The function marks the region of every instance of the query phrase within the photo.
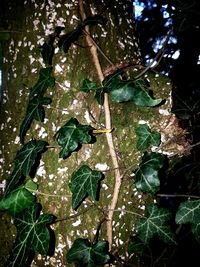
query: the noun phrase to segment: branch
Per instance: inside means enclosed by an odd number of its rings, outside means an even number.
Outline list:
[[[117,204],[122,178],[119,168],[118,158],[116,152],[114,145],[112,134],[113,133],[106,133],[106,136],[109,149],[113,165],[115,176],[115,183],[114,188],[113,195],[109,209],[107,220],[107,237],[109,244],[109,250],[111,250],[113,237],[112,234],[112,221],[114,212]],[[90,53],[99,79],[101,83],[104,79],[103,71],[102,70],[99,59],[97,51],[97,48],[90,36],[90,31],[88,25],[87,27],[86,25],[85,30],[88,34],[85,36],[87,44],[90,48]],[[111,117],[109,103],[109,97],[107,93],[105,93],[104,96],[104,101],[105,123],[105,128],[108,129],[112,129]],[[81,19],[85,21],[86,17],[83,4],[83,0],[79,0],[79,6]]]
[[[138,79],[142,76],[147,73],[147,71],[151,69],[156,67],[160,62],[165,52],[166,47],[168,42],[171,35],[171,30],[170,30],[167,35],[165,40],[161,48],[158,52],[154,59],[153,60],[142,72],[137,75],[134,79]]]
[[[155,196],[160,197],[178,197],[189,198],[200,199],[200,196],[185,194],[158,194]]]
[[[56,219],[54,223],[55,223],[68,220],[73,219],[80,216],[81,215],[82,215],[88,211],[94,206],[92,205],[90,205],[90,206],[86,208],[82,211],[73,215],[64,217],[65,218],[57,219]]]

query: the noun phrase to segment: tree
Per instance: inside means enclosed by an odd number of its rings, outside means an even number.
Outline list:
[[[95,256],[99,249],[106,250],[107,243],[97,243],[98,239],[103,240],[108,240],[109,250],[114,258],[116,266],[121,266],[130,259],[122,258],[128,250],[128,244],[131,235],[135,233],[134,229],[136,220],[144,214],[143,207],[154,200],[152,196],[138,193],[134,187],[131,175],[134,170],[138,168],[137,177],[138,187],[142,186],[139,178],[143,166],[138,167],[142,155],[138,150],[135,128],[140,132],[142,128],[137,128],[139,120],[148,121],[149,126],[145,125],[142,131],[146,131],[149,138],[147,144],[142,150],[149,148],[156,130],[163,133],[168,139],[180,133],[180,128],[175,125],[173,133],[166,132],[161,126],[174,121],[174,117],[170,114],[163,116],[158,108],[142,107],[135,105],[129,101],[125,104],[110,101],[107,92],[103,91],[105,98],[102,107],[102,91],[84,92],[95,87],[94,82],[101,90],[104,78],[118,70],[122,71],[121,75],[124,81],[140,77],[145,68],[141,65],[140,52],[134,30],[134,23],[131,1],[95,1],[89,0],[84,3],[80,1],[56,3],[56,1],[34,2],[18,1],[20,3],[6,2],[5,11],[2,15],[7,22],[3,27],[11,33],[11,40],[3,47],[6,61],[4,72],[7,76],[7,88],[4,88],[4,102],[1,113],[1,133],[3,167],[2,172],[3,179],[8,179],[8,174],[15,175],[20,168],[24,184],[20,181],[17,190],[31,190],[36,191],[38,201],[42,204],[44,213],[54,214],[57,218],[34,215],[41,208],[37,205],[32,208],[28,207],[27,213],[22,215],[28,219],[33,218],[31,222],[39,236],[37,225],[34,219],[44,222],[42,233],[46,231],[45,226],[53,223],[56,236],[56,243],[54,256],[50,258],[36,256],[32,266],[44,266],[44,261],[52,267],[55,261],[60,262],[62,266],[66,264],[63,256],[71,247],[77,252],[77,244],[92,252]],[[45,67],[44,63],[54,66],[53,73],[56,83],[51,79],[47,93],[52,99],[52,103],[45,98],[40,99],[45,107],[45,119],[43,124],[35,120],[36,116],[30,126],[29,121],[25,121],[28,101],[37,93],[37,85],[45,82],[41,77],[47,75],[49,83],[51,67],[44,73],[38,71]],[[81,143],[79,138],[74,141],[78,148],[82,145],[81,149],[76,151],[67,150],[71,156],[58,157],[62,140],[63,124],[66,128],[72,125],[87,136],[95,127],[97,143],[86,141]],[[148,78],[156,99],[168,99],[170,88],[167,78],[148,71]],[[95,195],[93,189],[86,191],[77,201],[73,200],[72,194],[81,183],[82,173],[91,173],[87,177],[101,180],[101,189],[99,194]],[[31,153],[30,161],[34,167],[20,165],[18,158],[32,146],[38,149],[34,157]],[[14,234],[17,228],[19,234],[21,228],[20,219],[16,215],[16,224],[19,228],[13,227],[7,214],[2,214],[2,221],[7,232]],[[13,241],[7,234],[1,240],[5,259]],[[51,58],[52,38],[61,49],[62,53],[56,49],[53,64],[47,59]],[[150,218],[157,210],[152,205],[148,210]],[[139,88],[148,88],[147,84],[143,80],[138,84]],[[162,105],[162,110],[170,109],[169,100]],[[164,162],[164,158],[158,156],[157,160],[159,167]],[[31,177],[39,185],[38,192],[35,186],[27,176]],[[8,192],[16,197],[19,192],[9,188]],[[32,228],[27,228],[28,237],[32,238]],[[113,98],[119,102],[119,95],[112,92]],[[21,130],[21,139],[25,144],[26,148],[20,144],[19,135]],[[2,205],[6,210],[10,203],[4,201]],[[68,259],[71,264],[75,260],[68,253]],[[157,181],[158,169],[152,168]],[[171,153],[177,154],[177,147],[173,146]],[[18,150],[17,159],[14,167],[12,163]],[[79,178],[75,188],[72,180]],[[107,258],[101,259],[103,263],[111,257],[106,254]],[[149,157],[148,153],[143,158],[144,162]],[[15,207],[9,210],[15,215]],[[168,213],[162,212],[163,216],[168,217]],[[38,144],[35,138],[43,140]],[[160,226],[166,225],[164,219]],[[164,149],[168,151],[168,147],[163,145]],[[111,121],[108,115],[111,110]],[[107,133],[101,133],[102,128]],[[98,177],[100,171],[104,174]],[[16,241],[20,243],[18,235]],[[46,149],[46,153],[41,154]]]

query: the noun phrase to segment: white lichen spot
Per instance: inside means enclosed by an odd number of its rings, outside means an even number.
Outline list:
[[[60,176],[61,175],[67,172],[68,168],[69,167],[65,167],[61,168],[58,168],[57,172]]]
[[[140,120],[139,119],[138,124],[148,124],[149,126],[149,122],[144,120]]]
[[[170,112],[168,110],[162,109],[160,107],[159,112],[160,114],[165,116],[169,116],[170,114]]]
[[[40,161],[40,165],[36,173],[36,175],[40,176],[41,177],[45,176],[46,175],[46,171],[44,166],[45,166],[43,161],[41,159]]]
[[[107,163],[97,163],[95,166],[95,168],[99,170],[100,171],[105,171],[109,170],[109,165],[108,167]]]
[[[63,70],[59,64],[56,64],[55,69],[56,72],[59,73],[57,72],[62,72]]]
[[[45,128],[41,127],[38,134],[39,137],[43,138],[47,137],[48,134],[47,133]]]
[[[92,121],[89,113],[86,109],[84,116],[85,119],[87,123],[92,123]]]
[[[81,223],[80,217],[76,222],[72,223],[73,226],[76,227],[80,225]]]
[[[20,142],[20,137],[18,136],[17,135],[14,141],[14,144],[19,144]]]
[[[103,187],[106,191],[108,188],[108,187],[104,182],[102,185],[102,189]]]

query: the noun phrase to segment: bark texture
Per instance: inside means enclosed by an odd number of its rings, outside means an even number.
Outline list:
[[[0,127],[0,173],[2,182],[8,178],[13,168],[13,160],[17,150],[21,148],[18,137],[20,125],[25,114],[29,90],[37,80],[39,71],[43,64],[40,55],[39,47],[44,41],[48,34],[53,33],[55,26],[65,26],[65,32],[73,30],[80,21],[78,1],[36,1],[2,1],[1,28],[10,31],[10,40],[3,43],[4,62],[3,69],[4,76],[3,85],[3,103],[1,108]],[[58,158],[59,148],[51,149],[44,153],[35,180],[39,185],[38,201],[42,203],[43,211],[51,213],[60,218],[64,218],[74,214],[71,207],[71,194],[68,186],[71,174],[82,164],[88,164],[92,169],[104,170],[105,177],[101,184],[101,191],[98,202],[94,203],[92,208],[87,209],[91,204],[91,199],[87,200],[79,207],[78,212],[83,212],[81,215],[53,225],[56,235],[56,245],[54,257],[47,257],[37,256],[31,266],[66,266],[65,255],[75,239],[79,237],[93,239],[97,228],[104,215],[103,211],[110,203],[112,196],[114,184],[114,173],[105,135],[98,135],[96,144],[83,146],[80,151],[73,153],[70,158],[63,160]],[[56,79],[56,87],[48,90],[48,94],[53,100],[51,106],[46,108],[46,118],[44,124],[34,121],[26,137],[26,142],[33,138],[47,140],[51,146],[56,145],[54,135],[59,128],[72,117],[76,117],[82,124],[89,124],[96,128],[104,124],[104,112],[94,99],[93,95],[85,94],[79,91],[83,79],[87,78],[99,81],[87,46],[83,36],[77,44],[73,44],[67,55],[63,54],[56,50],[56,54],[54,58],[54,75]],[[168,112],[164,115],[156,108],[139,108],[130,103],[124,104],[111,103],[112,124],[114,128],[114,141],[120,165],[121,171],[129,170],[123,178],[122,185],[118,201],[117,208],[127,210],[135,210],[143,214],[143,207],[148,201],[147,197],[136,192],[129,173],[136,168],[139,161],[140,154],[136,149],[135,143],[136,139],[134,129],[139,120],[144,120],[158,129],[165,128],[171,117]],[[105,26],[96,26],[91,28],[91,33],[98,45],[113,64],[109,64],[107,60],[98,52],[101,65],[106,74],[117,64],[138,64],[140,57],[139,49],[134,31],[134,23],[132,9],[132,1],[101,1],[87,0],[84,5],[87,16],[101,14],[109,20]],[[137,218],[130,214],[123,212],[115,212],[113,219],[113,252],[124,256],[127,249],[127,241],[134,230],[134,223]],[[0,263],[2,267],[14,240],[15,230],[11,222],[11,218],[4,214],[1,217],[1,223],[5,230],[0,239],[2,250]],[[170,107],[169,95],[170,91],[170,85],[167,79],[150,73],[149,78],[156,97],[168,99],[162,109],[169,111]],[[103,224],[100,233],[100,238],[106,239],[106,224]],[[133,68],[126,74],[132,77],[138,73],[138,68]],[[91,113],[96,121],[91,118]]]

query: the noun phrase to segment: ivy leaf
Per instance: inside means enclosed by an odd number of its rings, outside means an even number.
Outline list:
[[[95,91],[96,93],[95,92],[95,97],[97,101],[100,105],[103,105],[104,103],[104,87],[98,87],[96,83],[92,81],[91,81],[88,79],[84,79],[80,90],[87,93],[91,91]]]
[[[76,29],[72,31],[68,32],[68,33],[61,36],[58,42],[58,45],[59,49],[65,53],[67,53],[72,43],[77,42],[79,38],[82,33],[83,27],[84,29],[83,25],[78,25]]]
[[[137,235],[133,237],[132,237],[129,243],[128,244],[128,252],[129,254],[136,253],[142,253],[144,250],[146,246],[146,245]]]
[[[87,165],[82,165],[77,171],[73,173],[71,178],[70,189],[72,193],[72,207],[73,209],[77,209],[77,208],[81,203],[88,195],[92,197],[93,200],[97,200],[99,185],[100,180],[102,180],[103,176],[101,172],[94,170],[90,169]]]
[[[61,31],[65,28],[63,27],[58,26],[57,28],[56,26],[55,32],[53,34],[49,35],[48,39],[40,48],[41,53],[43,60],[46,65],[52,65],[52,61],[55,49],[54,44],[55,38],[60,36]]]
[[[96,244],[92,244],[86,239],[79,238],[74,241],[74,242],[71,248],[68,252],[66,257],[68,263],[74,263],[78,267],[100,267],[104,265],[106,263],[110,261],[110,258],[108,246],[108,242],[103,240],[99,240]]]
[[[145,214],[145,218],[141,218],[136,225],[136,229],[138,233],[138,236],[146,245],[152,237],[157,236],[162,240],[167,243],[176,244],[175,239],[175,235],[167,224],[171,217],[171,214],[169,210],[162,208],[158,208],[155,204],[151,204],[147,206]]]
[[[191,229],[196,238],[200,243],[200,200],[195,200],[193,201],[186,201],[181,203],[176,214],[175,220],[177,224],[183,224],[190,223],[191,225]]]
[[[190,93],[187,97],[182,97],[179,95],[175,93],[174,92],[173,99],[173,105],[171,111],[173,113],[179,118],[185,120],[190,119],[195,114],[199,112],[200,107],[200,103],[199,98],[200,100],[200,94],[199,90],[195,90],[195,91]]]
[[[78,41],[79,37],[81,36],[84,29],[86,25],[90,25],[105,24],[106,20],[101,16],[99,15],[95,15],[87,18],[73,30],[64,35],[60,37],[60,39],[58,43],[58,46],[62,52],[67,53],[70,47],[74,42]]]
[[[82,83],[82,85],[80,89],[81,91],[85,92],[96,91],[98,87],[98,86],[95,82],[91,81],[88,79],[84,79]]]
[[[153,99],[149,94],[149,90],[148,85],[146,81],[142,79],[132,80],[124,80],[120,79],[119,75],[120,74],[116,73],[110,77],[108,77],[103,81],[103,85],[106,87],[112,101],[117,102],[124,102],[131,101],[135,104],[139,106],[143,106],[146,107],[151,106],[155,106],[161,103],[163,99]]]
[[[10,178],[6,187],[5,194],[7,194],[17,187],[22,181],[24,177],[29,175],[31,171],[32,166],[34,165],[36,160],[39,156],[45,149],[48,143],[44,141],[40,140],[32,140],[27,143],[18,151],[14,160],[15,166],[15,167],[10,177]]]
[[[39,121],[43,122],[45,117],[45,111],[43,105],[47,105],[51,103],[52,101],[50,98],[46,97],[40,97],[36,96],[32,98],[29,101],[25,116],[21,124],[20,129],[20,139],[22,143],[24,142],[24,138],[26,134],[26,133],[29,129],[31,124],[34,119],[38,121]]]
[[[99,105],[103,105],[104,103],[104,89],[102,88],[100,88],[96,90],[95,99],[96,97],[96,99],[99,104]]]
[[[29,192],[34,193],[35,193],[38,187],[38,185],[30,179],[26,181],[28,182],[25,183],[25,190],[26,188]]]
[[[0,204],[0,210],[7,210],[10,215],[15,216],[22,211],[27,208],[36,201],[36,197],[29,191],[27,190],[25,185],[23,185],[12,191],[1,199]]]
[[[55,79],[56,78],[52,77],[52,67],[48,67],[46,68],[42,68],[39,73],[39,77],[37,82],[36,83],[30,91],[29,99],[31,99],[35,97],[36,96],[43,96],[46,92],[49,87],[53,87],[55,84]]]
[[[62,148],[62,149],[59,154],[59,157],[64,158],[62,159],[69,157],[72,152],[76,151],[81,144],[85,144],[92,143],[94,137],[92,136],[92,132],[93,128],[91,126],[87,125],[83,125],[79,124],[78,120],[74,118],[71,118],[68,122],[57,131],[56,135],[56,139],[58,143]]]
[[[54,216],[49,214],[44,214],[40,215],[41,208],[40,204],[36,203],[21,213],[16,216],[14,222],[17,230],[17,234],[15,242],[10,256],[7,263],[6,267],[22,267],[26,265],[32,252],[36,252],[44,255],[48,255],[49,248],[50,244],[50,235],[48,227],[54,220]]]
[[[142,156],[142,161],[139,166],[139,167],[135,172],[135,185],[138,190],[144,192],[154,194],[159,190],[160,183],[159,176],[159,170],[163,167],[166,156],[162,154],[153,152],[149,153],[150,152],[145,152],[143,158]]]
[[[150,145],[157,146],[159,145],[161,140],[161,136],[160,133],[153,131],[149,128],[147,124],[140,124],[136,129],[135,131],[137,136],[137,141],[136,146],[138,150],[144,150],[148,148],[149,146]]]

